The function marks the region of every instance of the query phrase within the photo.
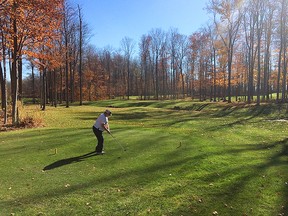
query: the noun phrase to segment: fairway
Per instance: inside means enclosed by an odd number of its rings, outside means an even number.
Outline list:
[[[288,215],[288,111],[287,104],[264,104],[260,106],[219,103],[210,103],[175,100],[163,101],[115,100],[99,101],[81,106],[73,105],[68,108],[61,106],[56,108],[48,106],[46,112],[41,112],[45,126],[39,128],[0,132],[0,215],[28,215],[104,215],[165,215],[169,216],[192,215],[228,215],[238,216],[248,215],[259,216]],[[96,140],[91,128],[97,116],[108,107],[114,115],[109,119],[111,130],[116,139],[104,133],[106,155],[94,155]],[[26,112],[35,110],[35,106],[28,106]],[[128,151],[123,151],[122,146]]]

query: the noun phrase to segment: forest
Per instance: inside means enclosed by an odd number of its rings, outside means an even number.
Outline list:
[[[229,103],[234,101],[257,104],[270,102],[275,103],[287,103],[287,74],[288,4],[287,0],[210,0],[206,7],[207,13],[211,18],[205,26],[190,35],[181,35],[175,27],[165,31],[159,28],[152,29],[148,32],[143,34],[139,41],[135,41],[128,36],[121,40],[121,46],[118,50],[108,47],[100,49],[89,43],[90,31],[81,7],[64,0],[0,0],[0,56],[1,112],[5,125],[10,115],[12,124],[16,124],[18,120],[18,110],[19,102],[24,98],[31,98],[34,103],[39,103],[43,111],[47,104],[54,106],[64,104],[67,108],[71,103],[78,102],[80,106],[85,101],[91,101],[116,98],[128,99],[132,96],[136,96],[142,100],[151,99],[155,100],[176,99],[208,100],[212,102],[221,101]],[[29,76],[23,77],[23,64],[24,60],[29,66]]]

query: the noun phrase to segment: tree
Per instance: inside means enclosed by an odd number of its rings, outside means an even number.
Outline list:
[[[155,97],[158,101],[159,97],[159,59],[161,55],[161,52],[165,43],[165,36],[164,32],[160,29],[152,29],[150,33],[151,39],[151,47],[153,54],[153,61],[155,76]]]
[[[266,6],[264,3],[266,1],[257,0],[256,3],[257,11],[256,15],[257,19],[256,17],[257,41],[257,55],[258,53],[257,60],[258,71],[257,78],[257,105],[260,105],[261,84],[261,59],[261,51],[262,39],[264,22],[264,18],[265,14],[264,14]]]
[[[217,78],[217,60],[216,56],[217,46],[216,46],[218,39],[217,31],[215,27],[211,25],[210,24],[207,28],[208,34],[210,39],[211,47],[211,65],[213,81],[213,101],[216,102],[216,94],[217,86],[216,82]]]
[[[4,9],[3,13],[5,29],[3,31],[5,39],[7,37],[5,48],[11,52],[12,59],[10,75],[11,79],[12,114],[12,124],[18,124],[18,107],[17,102],[19,94],[19,82],[21,90],[22,64],[23,56],[35,56],[35,50],[39,50],[39,47],[50,46],[52,38],[54,38],[57,34],[57,28],[61,19],[63,0],[52,0],[48,2],[40,0],[31,1],[27,0],[10,0],[3,2]],[[33,44],[33,47],[30,45]]]
[[[244,22],[245,38],[246,44],[248,51],[248,57],[247,55],[248,61],[248,88],[247,97],[248,103],[251,103],[253,99],[254,91],[254,70],[256,51],[255,47],[256,33],[256,25],[257,21],[255,13],[256,11],[256,5],[254,5],[254,1],[249,1],[246,7],[245,8],[246,14],[245,12]]]
[[[141,63],[141,76],[143,81],[141,83],[142,90],[141,97],[143,93],[144,99],[144,100],[148,98],[149,80],[149,74],[148,76],[149,70],[149,52],[151,44],[151,37],[148,35],[144,35],[141,37],[141,41],[139,44],[140,53]]]
[[[6,50],[7,52],[6,45],[6,39],[4,31],[4,22],[1,18],[0,20],[1,30],[0,30],[2,46],[2,56],[3,68],[2,70],[2,65],[0,61],[0,76],[1,94],[1,101],[2,109],[4,112],[4,120],[3,118],[4,125],[7,124],[7,82],[6,84],[7,78],[6,59]]]
[[[80,6],[78,4],[79,18],[79,79],[80,101],[80,105],[82,105],[83,101],[83,97],[82,88],[83,84],[82,77],[83,79],[82,66],[82,58],[83,42],[83,24],[81,10]]]
[[[169,40],[168,47],[170,51],[170,65],[171,87],[170,87],[172,92],[173,98],[174,99],[176,99],[178,94],[177,91],[177,69],[176,71],[177,65],[176,61],[177,45],[177,40],[178,30],[176,29],[171,29],[169,33]]]
[[[287,21],[288,5],[287,0],[281,0],[280,5],[281,9],[280,22],[280,43],[279,60],[278,69],[279,71],[278,76],[277,99],[279,102],[280,83],[279,78],[282,77],[282,96],[280,101],[285,102],[287,94],[287,61],[288,63],[287,56]],[[282,76],[281,75],[280,71],[281,71],[282,68]]]
[[[196,78],[195,71],[196,69],[199,56],[200,42],[201,33],[200,32],[196,32],[189,37],[190,44],[189,42],[190,52],[190,59],[191,75],[190,86],[191,92],[190,94],[192,99],[194,98],[195,92],[195,76]]]
[[[214,22],[216,26],[218,33],[222,40],[227,52],[228,74],[228,102],[231,103],[231,90],[232,68],[234,48],[235,42],[238,36],[238,32],[240,27],[243,13],[241,9],[242,9],[241,5],[243,0],[211,0],[210,3],[211,5],[207,9],[212,12],[214,16]],[[217,15],[220,15],[219,20],[217,20]]]
[[[177,36],[177,43],[178,48],[176,56],[177,56],[177,63],[179,71],[181,78],[181,91],[183,99],[185,96],[185,89],[184,91],[185,84],[185,80],[184,73],[183,68],[184,70],[184,65],[185,61],[184,61],[187,56],[188,52],[188,40],[186,36],[179,34]]]
[[[68,10],[66,5],[64,10],[65,12],[65,16],[63,21],[64,35],[65,53],[65,92],[66,108],[70,107],[69,106],[69,72],[68,73],[69,65],[69,61],[68,56],[69,58],[68,51],[69,50],[68,45],[69,41],[68,43],[69,38],[68,31]]]
[[[265,50],[264,55],[264,66],[263,70],[264,74],[263,87],[263,99],[267,98],[268,100],[269,98],[269,83],[270,71],[271,51],[272,36],[273,26],[273,21],[275,10],[274,1],[272,2],[268,0],[267,2],[265,19],[264,26],[264,46]]]
[[[128,37],[126,37],[121,40],[122,49],[123,49],[126,62],[127,74],[127,98],[129,101],[130,91],[130,87],[131,83],[130,81],[131,75],[131,71],[130,66],[131,60],[134,50],[135,45],[134,41],[130,38]]]

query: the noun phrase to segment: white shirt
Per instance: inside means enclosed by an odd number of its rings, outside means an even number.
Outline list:
[[[106,131],[105,130],[102,126],[104,124],[108,124],[108,117],[105,116],[103,112],[102,115],[101,113],[95,122],[93,126],[98,129],[102,131]]]

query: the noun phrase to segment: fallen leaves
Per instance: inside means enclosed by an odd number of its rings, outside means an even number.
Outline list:
[[[91,203],[87,202],[86,205],[88,208],[92,209]]]

